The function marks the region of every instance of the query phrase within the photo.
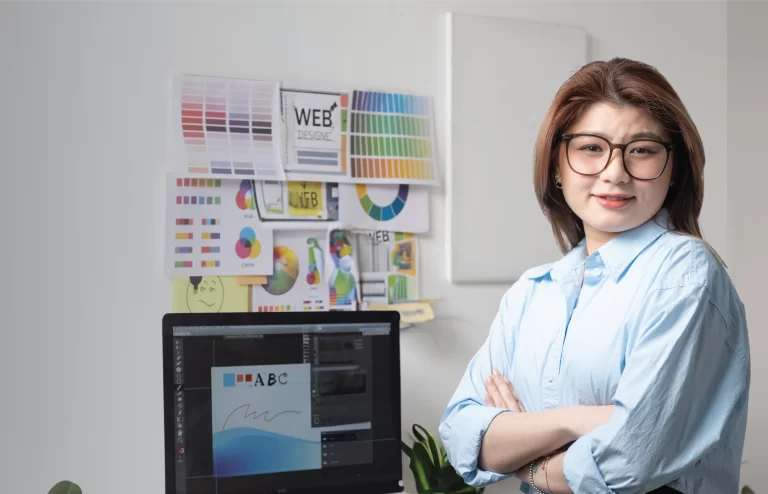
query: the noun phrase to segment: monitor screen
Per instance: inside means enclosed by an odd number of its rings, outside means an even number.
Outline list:
[[[402,478],[400,443],[399,357],[395,341],[397,326],[390,321],[337,322],[324,315],[321,322],[307,322],[306,318],[276,316],[272,324],[199,325],[199,321],[178,321],[169,329],[170,357],[171,404],[166,395],[166,422],[171,411],[173,451],[173,494],[211,493],[342,492],[343,488],[356,492],[366,491],[397,492]]]

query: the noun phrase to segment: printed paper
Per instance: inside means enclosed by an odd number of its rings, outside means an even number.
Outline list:
[[[334,183],[295,181],[282,182],[274,181],[257,181],[256,186],[256,193],[259,215],[263,222],[291,220],[312,221],[334,221],[338,219],[339,210],[338,185]]]
[[[357,257],[361,280],[362,302],[370,304],[395,304],[419,301],[418,255],[418,246],[417,239],[411,234],[398,233],[383,231],[378,232],[356,233]]]
[[[347,94],[283,89],[281,93],[282,101],[282,118],[286,136],[285,141],[286,175],[289,180],[298,180],[332,182],[344,181],[347,177],[347,160],[342,148],[342,123],[346,115],[346,109],[342,115],[342,99],[346,100]]]
[[[373,91],[354,90],[342,103],[342,113],[349,112],[342,119],[343,134],[342,141],[348,151],[346,151],[351,178],[353,182],[376,183],[437,184],[434,119],[432,97]]]
[[[329,304],[328,278],[325,269],[326,255],[325,250],[327,233],[323,230],[307,231],[281,231],[274,232],[273,274],[267,277],[266,284],[252,287],[252,312],[272,312],[319,311],[328,310]]]
[[[239,285],[234,277],[204,276],[174,277],[172,281],[173,288],[172,309],[173,313],[214,313],[247,312],[249,305],[249,291],[247,285]]]
[[[177,77],[174,98],[175,131],[178,136],[182,161],[179,167],[188,177],[236,177],[279,180],[285,180],[281,154],[282,131],[280,112],[279,83],[262,81],[194,76]]]
[[[360,277],[353,247],[354,239],[349,231],[341,230],[331,230],[328,235],[328,241],[329,249],[327,257],[330,261],[326,269],[328,277],[329,303],[331,310],[357,310],[360,291],[359,287]]]
[[[424,187],[412,186],[407,184],[391,185],[351,184],[339,184],[339,217],[346,228],[378,231],[382,230],[415,233],[423,233],[429,230],[429,214],[428,209],[429,203],[428,190]]]
[[[273,248],[272,231],[264,228],[258,219],[252,180],[234,180],[187,178],[169,174],[167,180],[166,232],[167,238],[165,271],[167,276],[227,276],[272,274],[272,260],[270,254]]]

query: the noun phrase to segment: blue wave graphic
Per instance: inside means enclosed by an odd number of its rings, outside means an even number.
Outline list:
[[[214,474],[219,477],[238,476],[302,470],[317,469],[321,468],[321,443],[282,435],[252,428],[232,428],[215,433],[213,439]]]

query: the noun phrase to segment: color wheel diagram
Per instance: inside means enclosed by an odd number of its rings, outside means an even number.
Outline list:
[[[292,249],[282,246],[275,246],[273,255],[274,259],[274,271],[273,275],[267,277],[267,284],[263,285],[265,290],[272,295],[282,295],[288,292],[295,284],[299,275],[299,263],[297,255]]]
[[[249,227],[244,227],[240,233],[240,237],[235,247],[237,256],[242,259],[254,259],[258,257],[261,252],[261,243],[256,238],[256,234],[253,228]]]
[[[399,215],[404,209],[408,197],[409,189],[409,185],[405,184],[400,184],[396,196],[390,204],[382,206],[375,203],[371,198],[368,192],[366,184],[357,184],[356,187],[358,198],[361,206],[368,216],[377,221],[388,221],[393,219]]]

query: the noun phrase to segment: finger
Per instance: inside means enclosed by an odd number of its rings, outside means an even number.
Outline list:
[[[506,408],[506,407],[496,385],[491,377],[489,376],[486,381],[486,389],[492,403],[491,407],[492,406],[499,408]]]
[[[496,371],[494,371],[494,379],[498,392],[507,408],[517,412],[521,411],[516,397],[513,393],[510,386],[506,384],[503,377]]]
[[[502,376],[504,381],[509,388],[516,401],[518,406],[522,412],[526,411],[521,401],[517,395],[511,382],[506,376]]]
[[[519,401],[519,399],[510,380],[505,376],[502,376],[503,380],[510,390],[515,399]]]

